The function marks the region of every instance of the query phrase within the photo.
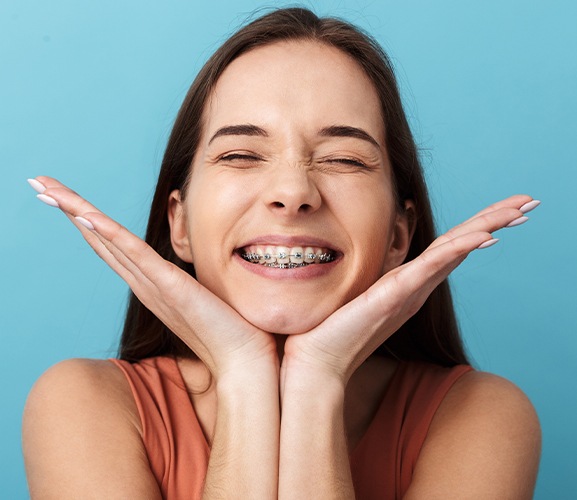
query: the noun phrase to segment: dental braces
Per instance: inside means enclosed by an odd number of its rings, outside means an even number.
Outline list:
[[[268,262],[264,264],[265,266],[274,267],[286,266],[287,268],[302,267],[314,263],[314,261],[318,261],[320,263],[325,263],[334,260],[334,256],[330,253],[326,252],[318,255],[313,253],[305,254],[301,252],[295,252],[294,254],[290,254],[282,252],[276,255],[266,253],[262,255],[254,252],[250,253],[242,254],[243,259],[254,263],[258,263],[263,260],[266,261],[273,259],[284,259],[292,257],[296,259],[306,259],[311,262],[296,263],[292,262],[286,263]]]

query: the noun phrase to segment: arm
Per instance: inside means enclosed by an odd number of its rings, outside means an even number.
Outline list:
[[[449,392],[439,408],[433,420],[415,468],[412,483],[404,499],[413,500],[424,498],[433,500],[451,498],[531,500],[535,485],[540,455],[541,439],[538,418],[529,400],[516,386],[501,378],[486,373],[472,372],[463,376]]]
[[[515,196],[493,205],[434,241],[419,257],[388,272],[364,293],[341,308],[314,329],[305,334],[291,336],[286,340],[281,376],[282,411],[280,454],[280,498],[304,498],[316,495],[338,498],[354,498],[343,421],[343,393],[351,376],[373,351],[391,335],[410,317],[418,311],[435,287],[474,250],[494,243],[491,233],[510,224],[515,225],[524,220],[521,208],[532,200],[526,196]],[[324,431],[319,427],[315,431],[322,437],[313,446],[307,440],[318,416],[312,411],[320,411],[330,424]],[[438,468],[423,481],[430,485],[441,472]],[[458,498],[458,491],[444,490],[445,498]],[[526,481],[522,471],[516,469],[516,481]],[[466,443],[455,460],[468,452]],[[483,425],[492,425],[489,419]]]
[[[286,373],[290,372],[292,376],[286,377],[282,386],[282,414],[280,444],[279,485],[279,496],[280,500],[310,498],[350,499],[354,497],[354,492],[348,457],[347,440],[344,417],[345,386],[341,381],[325,372],[317,370],[310,366],[288,363],[282,366]]]
[[[279,403],[278,398],[278,359],[275,342],[272,335],[261,331],[246,321],[235,311],[179,268],[163,259],[147,244],[57,181],[46,176],[36,179],[47,188],[43,193],[44,200],[59,207],[76,226],[93,249],[111,268],[125,280],[142,303],[182,339],[207,367],[214,379],[217,393],[218,414],[213,445],[205,487],[205,498],[231,498],[241,496],[253,498],[270,498],[276,496],[278,472]],[[90,458],[98,462],[105,462],[109,459],[106,453],[97,453]],[[59,417],[58,404],[52,406],[55,422]],[[94,485],[83,482],[82,476],[78,476],[79,487]],[[46,447],[56,447],[57,441],[47,440]],[[119,480],[118,470],[105,468]],[[96,427],[97,433],[107,432],[105,428]],[[78,419],[88,418],[90,412],[85,412]],[[41,434],[36,434],[39,445],[43,438]]]
[[[261,367],[253,366],[251,374],[241,375],[232,373],[230,377],[222,377],[216,384],[218,407],[216,425],[211,451],[203,498],[236,498],[269,499],[276,498],[278,485],[279,400],[278,393],[278,368],[273,366]]]
[[[108,361],[70,360],[54,366],[40,378],[29,395],[24,414],[23,427],[23,450],[31,499],[57,499],[100,498],[119,499],[124,498],[161,499],[159,489],[149,467],[145,449],[142,441],[139,415],[126,380],[118,369]]]

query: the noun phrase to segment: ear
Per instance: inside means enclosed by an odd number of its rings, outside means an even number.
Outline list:
[[[388,251],[384,272],[385,273],[401,265],[404,261],[409,251],[412,239],[416,226],[416,211],[414,202],[410,200],[405,201],[404,211],[399,211],[396,213],[391,236],[391,242]]]
[[[171,244],[177,256],[182,260],[189,263],[193,263],[192,251],[188,237],[187,219],[183,204],[181,201],[179,190],[175,190],[170,193],[168,203],[168,219],[170,227]]]

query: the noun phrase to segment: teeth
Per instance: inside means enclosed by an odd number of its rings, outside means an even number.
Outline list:
[[[272,264],[276,262],[276,256],[275,251],[272,247],[268,246],[270,247],[266,247],[265,252],[264,259],[267,264]]]
[[[305,253],[304,262],[309,263],[311,263],[315,261],[316,255],[315,250],[311,247],[306,247],[305,249]]]
[[[290,256],[290,262],[296,264],[302,264],[304,260],[303,253],[304,253],[302,247],[294,247],[291,249]]]
[[[256,253],[255,251],[255,256],[257,257],[256,262],[263,264],[265,263],[264,254],[262,250],[263,249],[257,249]]]
[[[303,267],[315,263],[326,263],[334,260],[334,254],[330,251],[319,248],[307,247],[293,247],[279,246],[275,247],[271,246],[262,247],[256,246],[252,246],[244,249],[244,251],[241,255],[244,259],[252,263],[257,263],[268,267],[283,268],[281,269],[290,268]]]
[[[277,251],[276,262],[279,264],[288,264],[290,261],[290,255],[292,254],[291,250],[287,247],[279,247],[281,246],[277,247]]]

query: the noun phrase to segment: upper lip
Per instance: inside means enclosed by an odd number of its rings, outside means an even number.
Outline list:
[[[340,253],[340,249],[333,243],[321,238],[305,235],[298,236],[278,235],[274,235],[260,235],[244,242],[236,249],[238,249],[254,245],[264,246],[268,245],[275,246],[281,246],[294,247],[298,246],[305,247],[319,247],[329,249]]]

